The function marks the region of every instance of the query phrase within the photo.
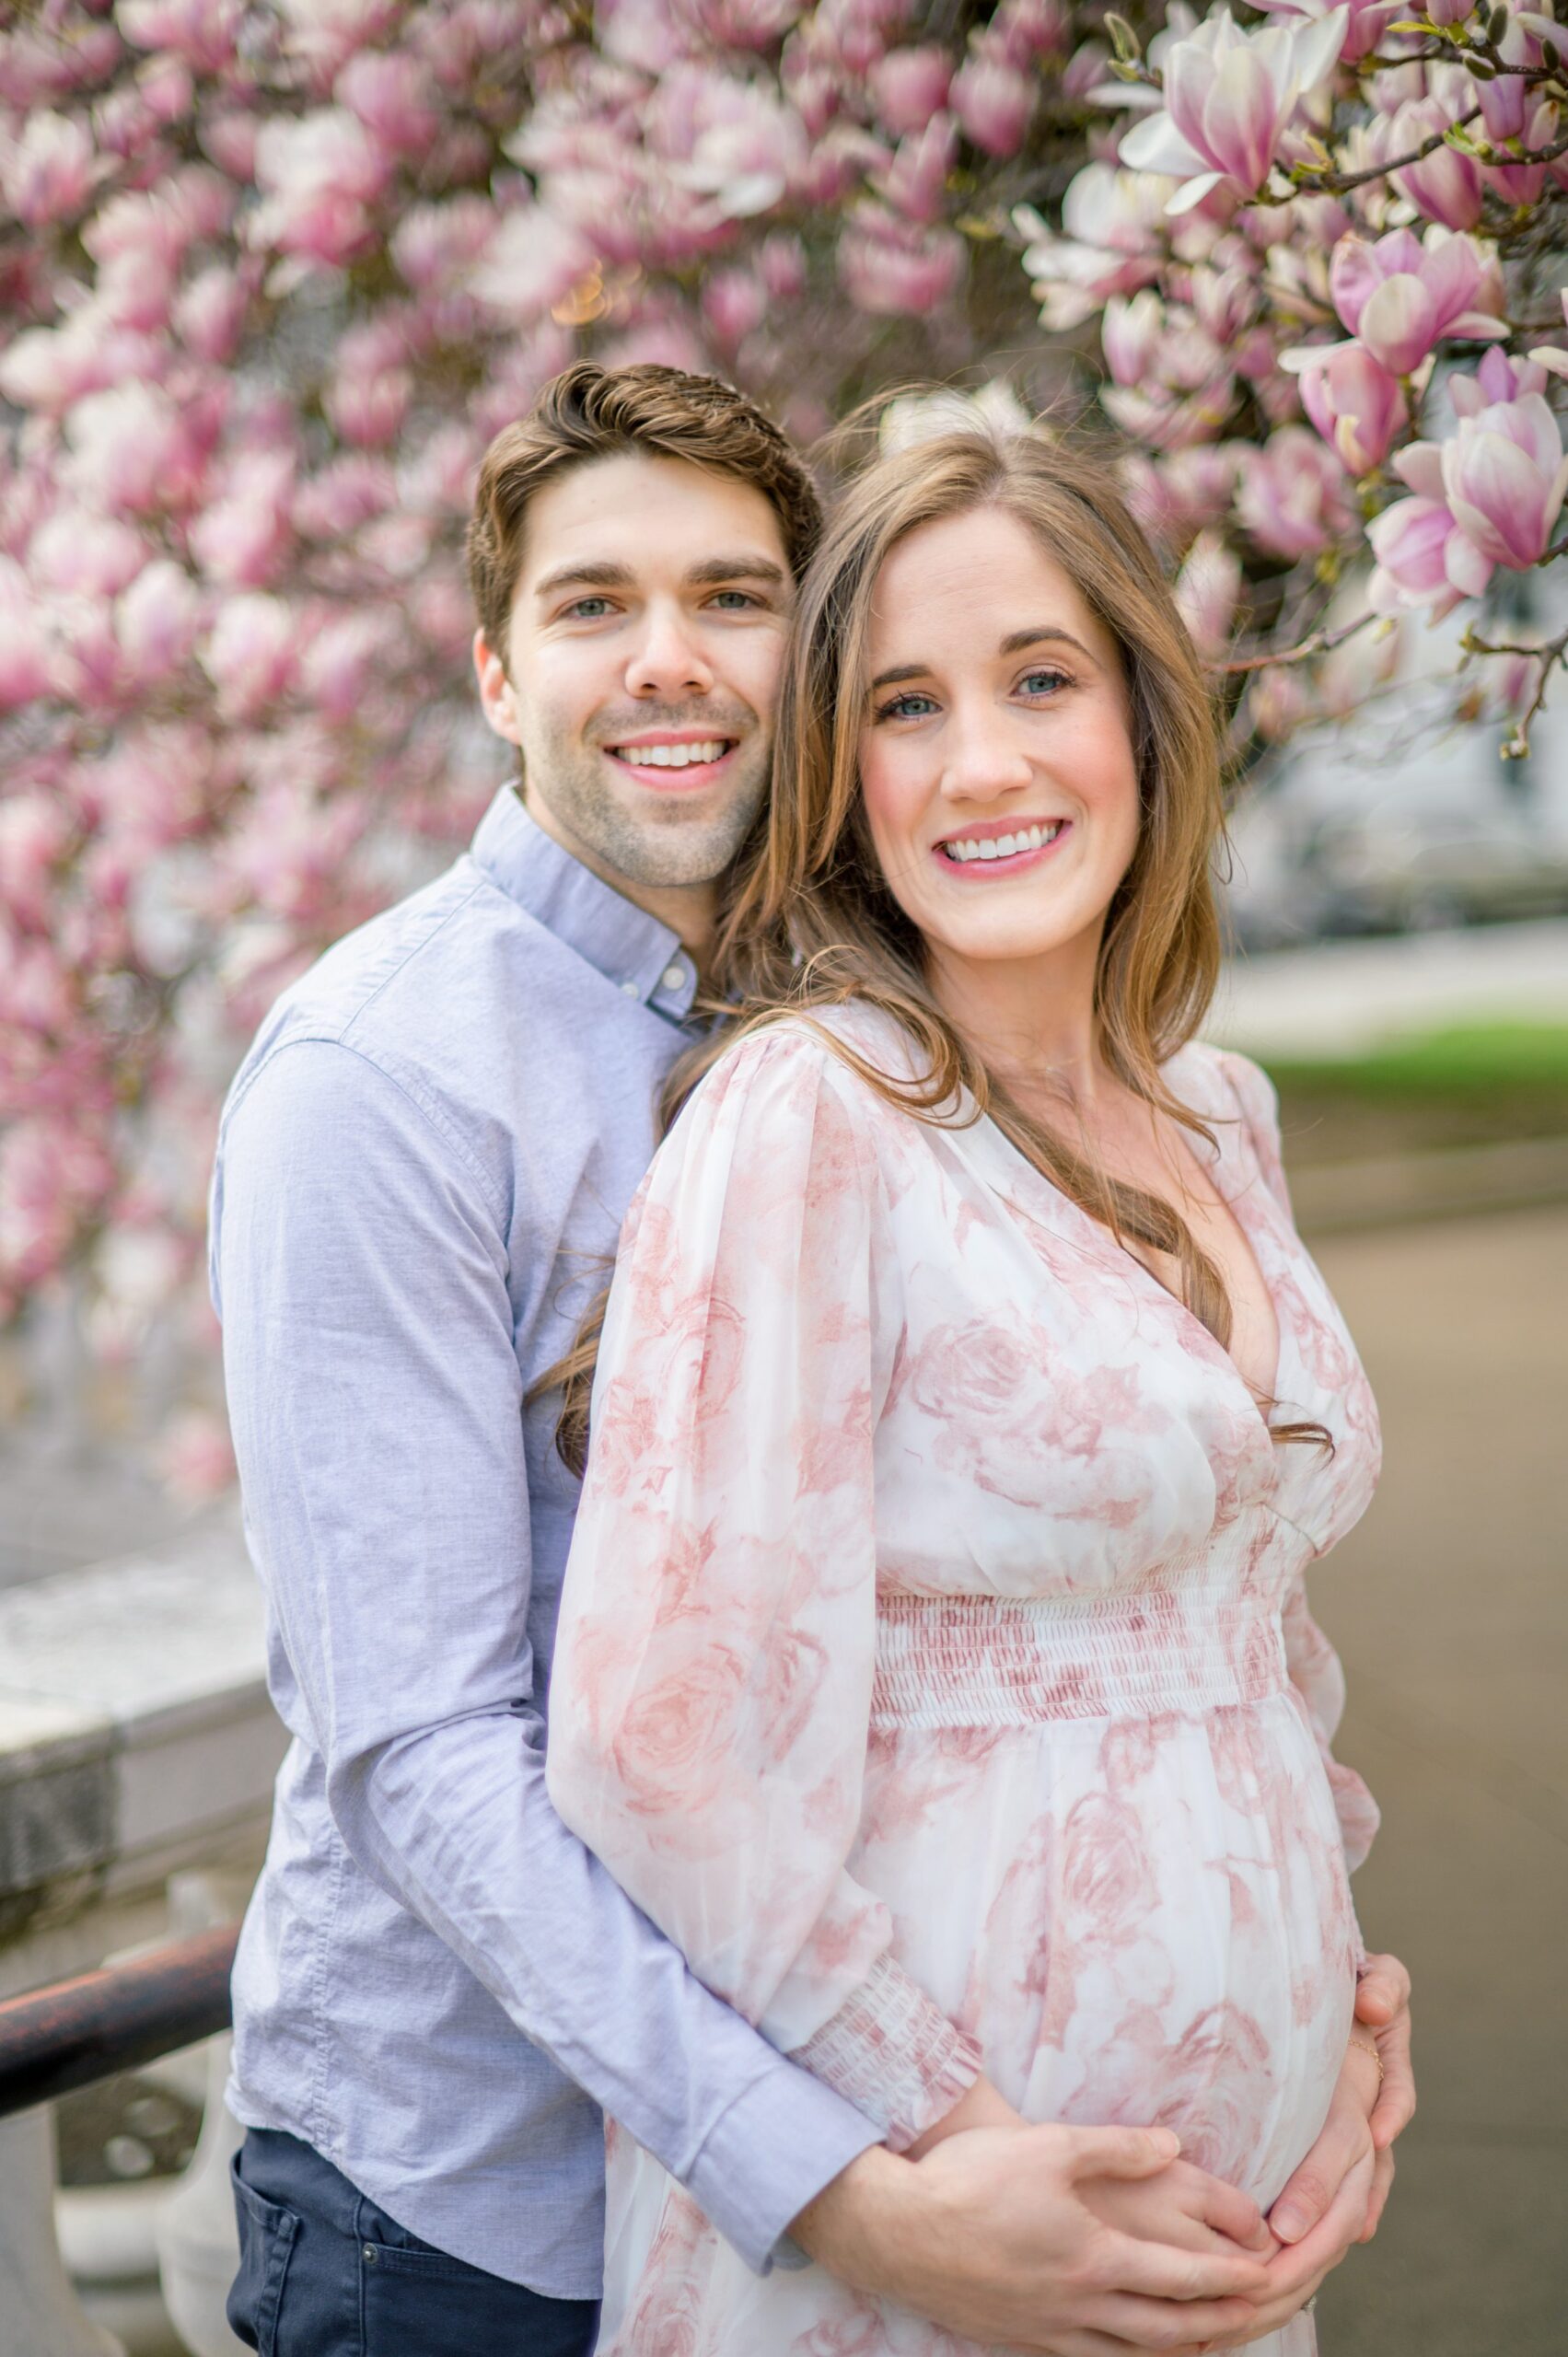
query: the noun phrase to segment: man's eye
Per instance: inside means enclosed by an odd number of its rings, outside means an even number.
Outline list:
[[[611,610],[610,600],[606,598],[595,596],[584,598],[575,601],[565,610],[568,616],[572,618],[589,620],[598,619]]]
[[[713,602],[726,610],[742,610],[757,607],[761,602],[753,594],[738,590],[724,590],[717,593]]]

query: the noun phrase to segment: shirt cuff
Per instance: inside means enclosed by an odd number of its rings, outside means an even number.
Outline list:
[[[883,2141],[878,2126],[803,2070],[782,2057],[727,2107],[708,2134],[686,2181],[687,2190],[754,2273],[766,2276],[775,2264],[791,2269],[806,2263],[786,2232],[798,2213],[862,2153]]]
[[[973,2040],[958,2029],[903,1968],[884,1953],[854,1992],[804,2046],[792,2050],[792,2058],[881,2127],[884,2142],[900,2153],[951,2110],[979,2074],[981,2057]]]

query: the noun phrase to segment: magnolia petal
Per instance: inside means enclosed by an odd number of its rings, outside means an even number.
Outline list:
[[[1445,570],[1450,585],[1464,597],[1479,597],[1484,593],[1494,567],[1493,562],[1477,548],[1462,528],[1451,532],[1445,548]]]
[[[1480,341],[1500,340],[1513,332],[1506,320],[1483,312],[1467,311],[1451,319],[1444,332],[1451,337]]]
[[[1159,172],[1179,178],[1204,171],[1209,162],[1178,130],[1167,111],[1162,110],[1132,125],[1120,141],[1120,160],[1132,170]]]
[[[1191,210],[1227,178],[1221,171],[1202,172],[1183,184],[1167,202],[1164,210],[1168,216],[1179,216]]]
[[[1421,496],[1441,503],[1444,498],[1441,447],[1436,443],[1417,441],[1397,453],[1392,461],[1395,470],[1411,489]]]
[[[1373,290],[1363,306],[1358,338],[1376,360],[1396,376],[1407,375],[1428,353],[1441,330],[1437,307],[1422,279],[1401,273],[1389,276]]]

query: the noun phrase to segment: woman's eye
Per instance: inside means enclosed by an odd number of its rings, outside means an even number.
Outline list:
[[[1028,695],[1048,695],[1071,683],[1066,675],[1055,669],[1036,669],[1024,676],[1019,684],[1021,691]]]
[[[919,691],[911,691],[896,697],[881,707],[877,714],[878,719],[918,717],[935,708],[935,699]]]

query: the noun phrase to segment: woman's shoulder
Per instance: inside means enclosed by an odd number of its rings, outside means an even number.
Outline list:
[[[907,1120],[881,1084],[897,1091],[919,1083],[922,1077],[919,1047],[905,1028],[888,1011],[859,999],[835,1004],[788,1010],[746,1029],[724,1051],[694,1093],[693,1103],[706,1097],[712,1105],[732,1097],[758,1107],[801,1091],[830,1090],[856,1125],[870,1128],[887,1115]]]
[[[1254,1137],[1278,1136],[1278,1095],[1265,1070],[1245,1054],[1202,1039],[1192,1039],[1178,1051],[1162,1066],[1162,1076],[1180,1101],[1202,1118],[1240,1120]]]

